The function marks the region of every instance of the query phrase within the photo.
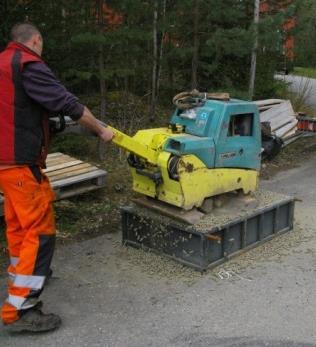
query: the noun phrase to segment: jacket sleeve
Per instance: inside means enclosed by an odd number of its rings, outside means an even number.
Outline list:
[[[68,91],[55,76],[48,66],[42,62],[32,62],[25,65],[22,72],[22,78],[24,89],[28,96],[43,107],[48,111],[54,113],[60,113],[65,116],[69,116],[76,121],[80,119],[83,113],[84,107],[73,94]]]

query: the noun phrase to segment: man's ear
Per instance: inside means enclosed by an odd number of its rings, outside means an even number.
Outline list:
[[[30,40],[33,47],[37,44],[37,37],[36,36],[38,35],[34,35],[30,38],[32,39]]]
[[[40,43],[42,40],[41,39],[41,35],[39,34],[34,35],[35,37],[36,43]]]

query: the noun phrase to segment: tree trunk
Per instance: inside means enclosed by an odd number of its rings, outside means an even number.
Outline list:
[[[200,45],[199,38],[199,0],[194,0],[193,19],[194,19],[193,28],[193,46],[192,67],[192,73],[191,88],[194,89],[198,89],[198,70],[199,50],[199,43]]]
[[[168,86],[172,91],[174,88],[174,63],[170,57],[167,61],[168,71]]]
[[[258,44],[258,25],[259,21],[260,5],[260,0],[255,0],[254,9],[254,35],[255,35],[254,39],[254,43],[252,52],[251,63],[250,73],[249,90],[249,100],[253,99],[255,83],[256,67],[257,54]]]
[[[159,94],[160,80],[161,73],[162,67],[163,50],[164,44],[165,33],[165,29],[161,32],[160,49],[158,61],[157,81],[156,89],[157,93],[156,98],[156,102],[157,104]],[[163,5],[162,21],[164,25],[162,27],[165,28],[166,7],[166,4],[167,0],[164,0]]]
[[[105,58],[104,57],[104,46],[100,42],[98,50],[98,57],[99,77],[100,99],[100,113],[99,117],[101,121],[105,122],[106,108],[106,82],[104,76],[105,65],[104,62]],[[97,0],[98,10],[98,30],[101,35],[104,31],[104,25],[105,25],[104,21],[103,10],[103,0]],[[98,147],[99,160],[105,160],[105,148],[106,150],[105,143],[101,140],[99,138]]]
[[[105,68],[104,63],[104,46],[101,44],[100,43],[99,50],[99,64],[100,84],[100,96],[101,100],[100,111],[100,117],[103,122],[105,120],[106,108],[106,82],[104,76],[104,72]]]
[[[156,111],[156,106],[157,84],[157,77],[158,55],[158,42],[157,38],[158,10],[158,0],[155,0],[154,4],[154,8],[153,29],[153,58],[152,77],[152,81],[150,111],[149,118],[151,122],[155,119]]]

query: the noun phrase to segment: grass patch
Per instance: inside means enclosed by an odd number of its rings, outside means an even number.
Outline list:
[[[61,200],[54,203],[56,217],[57,237],[60,240],[73,239],[84,239],[107,233],[113,233],[118,231],[120,226],[120,205],[126,205],[129,199],[133,195],[132,190],[132,183],[129,168],[124,154],[119,158],[118,150],[115,146],[111,145],[107,148],[105,161],[98,161],[95,157],[94,160],[98,167],[107,171],[106,186],[103,188],[67,199]],[[89,162],[93,161],[90,158]]]
[[[310,78],[305,78],[302,76],[298,76],[300,77],[298,80],[299,85],[296,92],[290,91],[290,83],[283,80],[278,80],[279,87],[275,97],[286,100],[290,100],[292,105],[295,112],[305,113],[306,115],[316,117],[316,110],[307,102],[311,96],[312,90],[312,84]]]
[[[295,75],[302,76],[310,78],[316,79],[316,68],[311,68],[299,67],[295,67],[293,73]]]
[[[112,214],[114,206],[113,205],[108,197],[106,197],[102,190],[100,191],[92,192],[79,196],[64,200],[61,200],[54,203],[56,220],[57,236],[60,239],[65,239],[72,238],[80,234],[90,235],[90,236],[101,233],[106,226],[108,216]]]

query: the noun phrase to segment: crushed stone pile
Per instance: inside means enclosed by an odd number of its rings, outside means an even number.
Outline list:
[[[158,224],[162,234],[166,230],[166,226],[172,224],[188,231],[195,230],[199,232],[209,232],[212,228],[219,227],[252,214],[257,211],[258,213],[269,206],[280,203],[283,201],[288,200],[291,198],[282,194],[264,190],[259,190],[247,196],[242,196],[232,193],[224,195],[225,200],[222,207],[214,208],[212,212],[204,215],[205,216],[193,225],[188,225],[171,218],[142,207],[135,205],[133,207],[142,218],[141,222],[146,224],[150,223],[154,223],[156,229]]]

